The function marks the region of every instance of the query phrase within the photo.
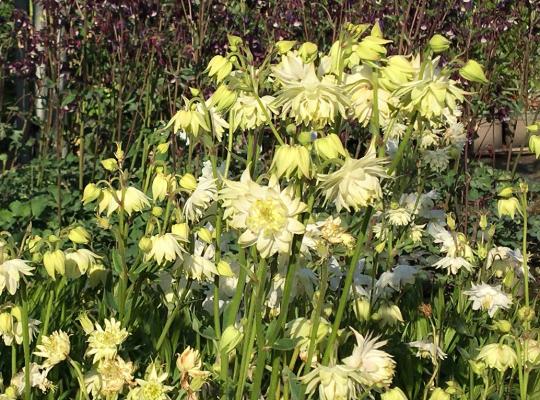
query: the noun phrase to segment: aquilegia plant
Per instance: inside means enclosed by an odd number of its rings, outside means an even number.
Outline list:
[[[120,142],[114,155],[102,161],[103,179],[86,185],[82,201],[95,216],[58,232],[26,233],[18,244],[4,231],[0,243],[0,312],[2,399],[273,399],[527,399],[537,391],[540,354],[527,254],[527,186],[524,182],[499,188],[499,215],[482,214],[473,232],[465,230],[449,207],[449,195],[434,190],[449,170],[457,169],[467,137],[461,117],[461,104],[474,94],[459,87],[461,78],[480,85],[487,82],[481,66],[476,62],[442,58],[451,42],[436,34],[425,49],[410,55],[389,55],[380,27],[348,24],[326,53],[315,44],[278,41],[259,65],[241,38],[229,35],[228,54],[213,57],[206,70],[212,87],[194,88],[167,125],[139,146],[143,154],[126,154]],[[523,219],[522,249],[498,246],[492,218]],[[181,146],[173,149],[171,134]],[[133,156],[143,161],[134,169]]]

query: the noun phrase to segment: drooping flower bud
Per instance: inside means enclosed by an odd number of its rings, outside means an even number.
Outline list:
[[[472,82],[483,83],[489,83],[484,73],[482,65],[474,60],[468,60],[466,64],[459,70],[460,75],[465,79]]]
[[[107,170],[112,172],[118,168],[118,164],[117,160],[113,158],[109,158],[101,161],[102,166]]]
[[[229,263],[223,260],[220,260],[217,265],[217,270],[220,276],[229,277],[231,277],[235,276],[234,272],[233,272]]]
[[[347,151],[345,150],[341,141],[339,137],[335,134],[331,134],[325,137],[314,140],[314,147],[316,152],[318,156],[325,160],[335,159],[340,156],[347,157],[348,155]]]
[[[48,251],[44,253],[43,259],[43,263],[46,270],[49,276],[55,281],[55,274],[57,273],[63,276],[65,273],[65,256],[63,251],[59,250],[52,251]]]
[[[227,58],[220,55],[215,55],[210,61],[205,71],[208,73],[209,77],[216,77],[216,81],[219,83],[229,75],[232,70],[233,65]]]
[[[179,182],[181,187],[187,190],[191,191],[195,190],[197,186],[197,182],[195,177],[191,174],[187,173],[181,177],[180,182]]]
[[[88,203],[92,202],[97,199],[100,195],[101,193],[101,189],[100,189],[93,183],[89,183],[84,188],[82,201],[85,206]]]
[[[208,229],[203,227],[204,228],[200,228],[197,233],[198,237],[198,238],[207,243],[210,244],[212,243],[212,234]]]
[[[300,47],[298,51],[299,56],[301,57],[305,64],[312,63],[310,62],[314,61],[317,56],[318,50],[317,45],[311,42],[304,42]]]
[[[436,53],[440,53],[445,51],[449,48],[450,42],[448,39],[443,36],[439,34],[435,34],[430,40],[429,42],[429,46],[435,54]]]
[[[287,53],[293,48],[296,43],[296,41],[281,40],[275,43],[275,45],[277,49],[279,54],[283,55]]]
[[[90,238],[90,234],[88,232],[84,227],[80,226],[77,227],[72,229],[71,229],[68,235],[68,237],[73,243],[78,244],[84,244],[88,243]]]
[[[229,325],[223,332],[221,338],[219,342],[219,347],[220,353],[228,354],[233,351],[242,339],[243,335],[239,330],[232,325]]]
[[[187,224],[188,223],[180,223],[172,225],[171,229],[171,233],[178,236],[179,237],[183,240],[187,240],[188,238],[189,232],[189,228]]]

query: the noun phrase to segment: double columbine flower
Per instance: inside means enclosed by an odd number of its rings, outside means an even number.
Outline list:
[[[304,225],[296,218],[306,210],[306,205],[294,196],[293,187],[282,190],[276,177],[272,175],[267,186],[261,186],[252,180],[248,169],[242,175],[240,182],[224,180],[225,186],[220,195],[226,208],[224,215],[228,218],[230,226],[243,231],[238,240],[240,245],[247,247],[255,244],[262,258],[267,258],[277,253],[289,253],[291,244],[294,234],[302,234],[305,229]]]

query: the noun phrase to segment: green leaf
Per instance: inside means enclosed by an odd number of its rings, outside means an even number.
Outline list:
[[[273,343],[271,347],[271,348],[280,351],[286,351],[293,350],[298,342],[299,342],[300,338],[290,339],[292,338],[282,338]]]

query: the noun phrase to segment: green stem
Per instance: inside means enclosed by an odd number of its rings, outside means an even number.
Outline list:
[[[323,358],[322,364],[327,366],[334,351],[334,346],[346,306],[354,275],[360,255],[363,249],[365,240],[367,236],[367,231],[370,219],[374,209],[370,206],[366,211],[362,224],[361,230],[357,238],[357,242],[355,250],[349,266],[344,285],[339,301],[338,307],[332,329]]]
[[[70,365],[74,368],[80,388],[80,392],[81,392],[85,400],[89,400],[88,393],[87,394],[86,387],[84,377],[80,368],[74,360],[70,359],[69,360]]]
[[[28,305],[27,301],[26,288],[22,286],[21,290],[22,310],[21,317],[23,342],[24,362],[24,383],[25,381],[24,390],[24,400],[31,400],[31,393],[30,370],[30,345],[29,328]]]
[[[527,202],[527,191],[522,189],[521,200],[521,208],[523,216],[523,229],[522,250],[522,254],[523,260],[522,264],[524,277],[524,286],[525,304],[528,308],[530,303],[529,294],[529,270],[527,256],[527,241],[528,225]],[[529,321],[526,327],[528,330]]]
[[[310,371],[312,364],[312,360],[314,352],[316,347],[318,334],[318,329],[321,317],[321,315],[329,279],[328,263],[325,259],[321,266],[321,271],[320,278],[321,286],[317,300],[316,307],[313,313],[312,318],[312,325],[309,344],[307,357],[306,362],[304,368],[304,374],[306,374]]]

